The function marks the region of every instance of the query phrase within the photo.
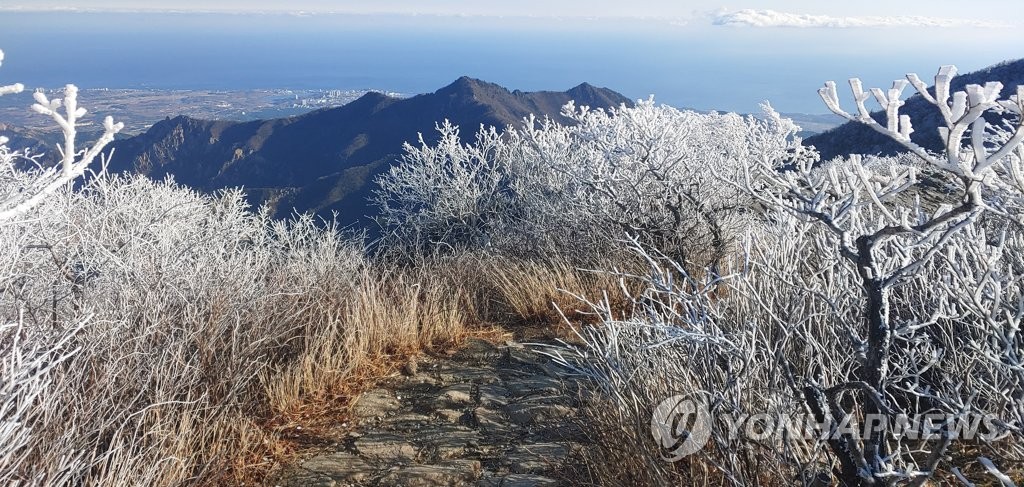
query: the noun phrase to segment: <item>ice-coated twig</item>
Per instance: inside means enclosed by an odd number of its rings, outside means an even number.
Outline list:
[[[885,113],[886,121],[884,126],[872,118],[864,103],[868,97],[858,77],[850,80],[851,91],[858,110],[858,116],[853,116],[842,110],[833,80],[827,82],[818,92],[828,108],[834,113],[849,120],[862,123],[898,142],[923,160],[941,170],[949,171],[966,180],[980,179],[997,162],[1005,157],[1024,140],[1024,124],[1019,123],[1014,134],[1001,145],[990,149],[985,144],[987,123],[984,117],[986,111],[1003,109],[1016,113],[1024,113],[1024,88],[1018,87],[1017,95],[1001,101],[1002,83],[995,81],[980,85],[968,85],[961,91],[951,92],[950,84],[957,72],[956,66],[949,65],[941,67],[935,77],[935,95],[931,94],[923,81],[914,73],[907,74],[906,80],[896,80],[888,91],[875,88],[870,91]],[[914,131],[911,118],[898,112],[906,103],[900,99],[908,84],[914,87],[924,100],[938,107],[946,126],[938,129],[945,146],[946,157],[943,161],[911,140],[910,136]],[[969,130],[971,134],[970,153],[966,157],[961,150],[961,140]]]
[[[0,201],[0,221],[16,218],[42,202],[45,198],[61,187],[82,176],[93,161],[124,127],[123,123],[115,123],[111,117],[105,117],[103,124],[104,132],[92,146],[83,150],[76,149],[77,121],[87,113],[86,109],[78,106],[78,89],[75,85],[69,84],[65,86],[63,99],[50,99],[40,90],[33,94],[35,103],[31,108],[38,113],[51,117],[63,132],[64,142],[60,149],[62,158],[59,170],[55,168],[51,168],[39,170],[33,175],[33,179],[25,184],[26,190],[17,191]],[[0,88],[0,94],[7,92],[15,93],[23,90],[23,85],[18,84]],[[0,51],[0,62],[4,57]],[[0,146],[6,141],[0,139]],[[62,106],[64,113],[59,112]]]
[[[8,94],[14,94],[22,92],[24,89],[24,85],[20,83],[16,83],[10,85],[0,86],[0,96]],[[1,66],[4,59],[4,52],[0,49],[0,64]]]

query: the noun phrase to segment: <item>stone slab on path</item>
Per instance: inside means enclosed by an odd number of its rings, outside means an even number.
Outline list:
[[[574,453],[587,444],[574,417],[578,414],[580,385],[554,362],[518,342],[497,346],[481,340],[471,340],[449,357],[420,357],[400,375],[393,376],[355,400],[352,413],[355,423],[345,437],[329,439],[334,449],[300,452],[300,461],[282,468],[267,484],[285,487],[312,486],[466,486],[543,487],[573,484],[567,473],[577,471]]]

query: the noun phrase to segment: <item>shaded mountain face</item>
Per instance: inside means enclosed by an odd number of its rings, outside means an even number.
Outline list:
[[[532,92],[510,91],[498,85],[464,77],[437,91],[403,100],[372,92],[349,104],[290,118],[248,122],[205,121],[182,116],[156,123],[145,133],[113,143],[115,149],[108,169],[113,172],[137,172],[157,179],[171,174],[179,182],[204,191],[243,186],[254,204],[272,203],[281,217],[294,211],[312,211],[327,217],[336,210],[340,224],[368,227],[372,209],[368,204],[374,178],[401,157],[403,142],[415,143],[420,132],[429,143],[436,140],[435,124],[446,119],[463,128],[462,137],[469,141],[481,125],[500,127],[519,125],[526,115],[548,116],[562,123],[570,123],[559,112],[569,100],[595,108],[611,108],[632,102],[614,91],[583,84],[564,92]]]
[[[803,144],[816,147],[824,160],[852,154],[867,154],[890,155],[906,151],[902,147],[889,138],[858,122],[847,122],[839,127],[805,139]],[[911,136],[912,140],[927,149],[938,152],[942,150],[942,143],[937,129],[944,124],[939,110],[918,94],[906,99],[906,104],[901,110],[901,114],[909,115],[914,125],[914,132]],[[968,84],[983,84],[989,81],[1000,81],[1004,85],[1002,94],[1004,98],[1016,93],[1017,87],[1024,82],[1024,59],[1002,63],[971,73],[958,75],[952,79],[951,86],[952,91],[962,90]],[[841,99],[849,110],[852,105],[852,96],[841,91]],[[883,111],[873,112],[871,116],[885,126],[885,116]],[[998,115],[992,115],[989,121],[996,121]],[[905,93],[913,92],[913,87],[908,87]],[[922,80],[928,80],[926,76],[922,75]]]

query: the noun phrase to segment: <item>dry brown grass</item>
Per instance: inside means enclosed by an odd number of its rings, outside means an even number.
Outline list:
[[[273,439],[264,456],[273,457],[274,462],[254,462],[242,466],[226,483],[260,481],[270,465],[286,463],[304,446],[325,442],[339,434],[339,424],[349,424],[351,403],[364,391],[375,386],[380,379],[393,374],[413,355],[424,352],[443,353],[458,347],[469,336],[500,342],[516,336],[573,338],[556,306],[566,310],[576,309],[577,298],[561,289],[583,289],[592,297],[616,293],[617,280],[608,274],[591,272],[565,263],[544,264],[484,255],[465,255],[453,258],[425,260],[404,269],[379,264],[366,271],[351,289],[350,299],[320,306],[324,315],[316,319],[318,332],[307,340],[300,355],[286,369],[263,379],[270,408],[269,417],[262,419],[266,435]]]
[[[618,271],[608,271],[595,269],[622,269],[623,262],[608,261],[596,264],[580,264],[563,259],[527,260],[503,256],[467,255],[460,258],[458,267],[467,279],[474,283],[472,300],[478,317],[482,321],[499,325],[521,338],[555,338],[573,340],[575,336],[567,318],[573,323],[597,324],[601,319],[585,305],[586,300],[607,300],[612,310],[621,310],[633,305],[627,297],[623,285],[632,293],[637,289],[630,282],[620,279]]]
[[[567,329],[549,332],[564,321],[555,306],[577,318],[578,300],[564,289],[592,298],[618,293],[616,278],[584,269],[612,267],[525,261],[473,253],[450,257],[423,258],[409,266],[368,258],[361,244],[304,218],[288,224],[246,211],[240,192],[211,197],[140,178],[101,178],[79,191],[62,193],[39,208],[31,220],[0,228],[0,358],[0,424],[16,425],[0,431],[0,484],[121,485],[125,480],[153,486],[255,483],[305,444],[318,441],[346,420],[353,398],[404,363],[411,354],[452,350],[469,334],[503,340],[512,332],[524,336],[571,336]]]

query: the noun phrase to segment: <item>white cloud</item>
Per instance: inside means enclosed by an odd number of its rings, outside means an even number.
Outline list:
[[[840,17],[825,15],[802,14],[767,10],[744,9],[733,12],[724,11],[712,14],[712,24],[724,26],[757,27],[829,28],[868,28],[891,27],[947,27],[1002,28],[1011,27],[1007,24],[989,21],[918,16],[874,16]]]

